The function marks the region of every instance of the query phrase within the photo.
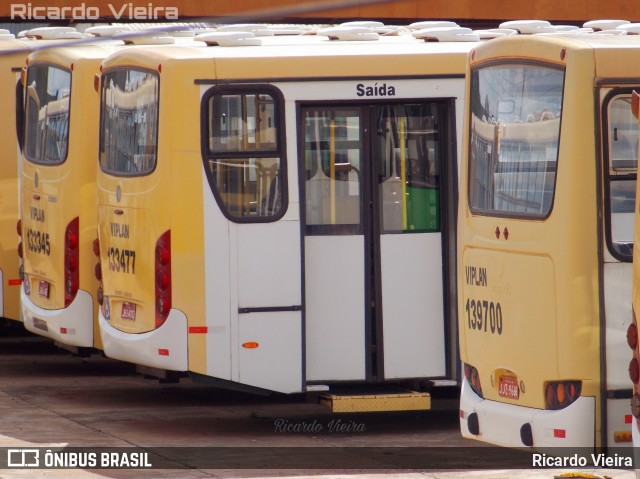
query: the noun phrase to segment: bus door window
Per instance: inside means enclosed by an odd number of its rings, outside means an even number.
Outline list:
[[[29,67],[27,77],[26,127],[25,154],[29,160],[36,163],[51,164],[57,164],[63,162],[67,157],[69,122],[69,98],[71,86],[71,73],[66,70],[49,65],[35,64]]]
[[[472,74],[473,97],[480,100],[472,104],[471,121],[469,202],[472,212],[498,213],[502,215],[547,217],[551,209],[554,191],[559,142],[560,123],[564,74],[562,70],[548,67],[515,64],[491,66],[476,70]]]
[[[613,253],[621,259],[631,260],[632,253],[634,216],[635,205],[638,144],[638,124],[632,113],[630,104],[631,100],[630,93],[622,95],[617,95],[610,99],[606,107],[607,131],[607,140],[609,162],[608,173],[609,178],[608,187],[609,192],[610,226],[609,236]]]
[[[378,156],[378,192],[381,204],[380,213],[381,228],[383,232],[390,233],[440,231],[440,169],[439,112],[437,104],[418,104],[389,106],[376,109],[377,143],[373,153]]]
[[[334,230],[351,231],[349,226],[357,228],[360,223],[362,142],[361,137],[361,126],[362,122],[359,109],[333,108],[331,110],[315,109],[306,109],[304,119],[305,143],[304,157],[306,202],[306,224],[312,228],[316,226],[328,226]]]
[[[280,151],[277,98],[275,94],[270,92],[238,91],[214,93],[209,96],[207,102],[207,172],[212,188],[225,215],[236,221],[272,221],[282,216],[286,207],[286,185],[284,181],[283,160]]]

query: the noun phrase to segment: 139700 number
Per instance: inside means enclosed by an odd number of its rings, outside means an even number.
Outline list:
[[[499,302],[494,303],[486,300],[479,300],[467,299],[465,308],[467,313],[468,327],[470,329],[501,335],[503,328],[503,323],[502,308]]]

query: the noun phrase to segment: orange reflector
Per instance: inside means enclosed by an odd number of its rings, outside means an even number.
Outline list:
[[[208,332],[208,327],[204,326],[192,326],[194,327],[189,327],[189,333],[192,334],[207,334]]]
[[[631,424],[632,422],[632,415],[625,415],[625,424]]]
[[[67,328],[61,327],[60,329],[60,333],[63,334],[67,334]]]
[[[11,286],[18,286],[22,284],[22,280],[18,279],[9,279],[8,281],[8,285]]]
[[[169,356],[169,350],[167,349],[158,349],[158,354],[161,356]]]
[[[95,74],[94,79],[94,88],[97,93],[99,90],[100,79],[100,75],[99,74]]]
[[[566,438],[566,430],[560,429],[554,429],[554,437],[557,438]]]
[[[27,72],[26,68],[22,68],[20,77],[21,83],[24,86],[26,83],[26,77]],[[27,63],[28,65],[28,61],[27,59]]]
[[[258,348],[259,344],[258,342],[247,342],[242,344],[242,347],[249,349],[253,349]]]
[[[638,118],[640,103],[640,94],[639,94],[634,90],[632,93],[631,109],[633,114],[636,119]]]
[[[463,419],[465,418],[465,414],[463,410],[459,410],[459,416],[462,420]]]
[[[617,442],[632,442],[632,435],[631,431],[615,431],[614,434],[614,441]]]

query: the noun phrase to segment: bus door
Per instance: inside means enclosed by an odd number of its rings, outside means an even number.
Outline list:
[[[205,170],[218,207],[209,201],[205,207],[205,240],[208,260],[206,266],[208,328],[220,334],[211,335],[208,351],[211,357],[208,373],[213,376],[261,388],[288,393],[300,391],[302,386],[302,337],[300,267],[300,241],[297,208],[288,208],[288,184],[284,154],[283,99],[278,90],[269,86],[234,85],[216,86],[206,90],[203,102],[205,109]]]
[[[444,376],[446,372],[443,280],[442,219],[440,213],[445,196],[442,190],[448,119],[445,115],[446,102],[417,102],[398,104],[346,105],[305,105],[301,107],[304,165],[301,171],[304,195],[304,286],[307,381],[352,380],[379,380],[399,378]]]

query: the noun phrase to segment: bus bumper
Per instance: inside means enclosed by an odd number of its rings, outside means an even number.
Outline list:
[[[465,378],[462,383],[460,405],[460,424],[462,436],[501,446],[512,447],[532,446],[537,449],[548,447],[584,447],[593,448],[595,444],[595,397],[581,397],[568,407],[561,410],[546,410],[531,408],[482,399],[473,391]],[[532,444],[527,444],[526,435],[532,437]]]
[[[180,311],[172,309],[163,325],[159,328],[146,333],[132,334],[121,331],[113,327],[104,317],[100,310],[99,315],[99,326],[105,355],[110,358],[159,369],[177,371],[187,371],[188,365],[187,333],[188,329],[186,316]]]
[[[94,328],[93,317],[94,311],[92,295],[84,290],[78,290],[76,297],[68,307],[62,309],[50,310],[43,309],[35,305],[21,287],[21,312],[25,329],[35,334],[49,338],[65,345],[80,347],[94,347]]]

